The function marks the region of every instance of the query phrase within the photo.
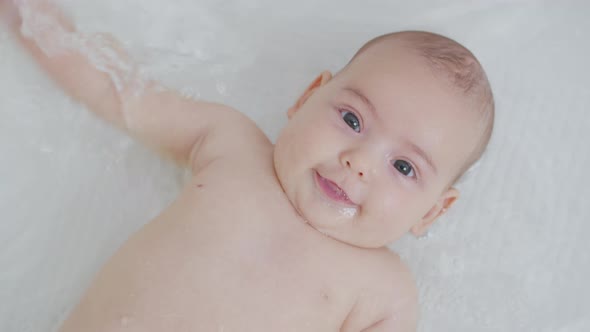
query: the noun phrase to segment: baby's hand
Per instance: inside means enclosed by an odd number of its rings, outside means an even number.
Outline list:
[[[32,39],[40,46],[52,43],[61,36],[67,33],[73,32],[75,29],[71,22],[56,5],[47,0],[0,0],[0,15],[3,22],[8,24],[9,29],[13,31],[20,38],[24,37]]]
[[[8,24],[9,27],[18,26],[20,23],[20,16],[17,9],[15,5],[15,0],[0,0],[0,20],[4,24]]]
[[[66,17],[58,6],[47,0],[13,0],[14,6],[17,10],[17,14],[20,18],[21,24],[20,28],[21,32],[24,36],[35,40],[38,44],[55,42],[56,39],[63,37],[64,34],[74,32],[75,28],[70,20]]]

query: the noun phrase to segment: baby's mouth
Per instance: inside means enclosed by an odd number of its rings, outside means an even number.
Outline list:
[[[343,204],[350,206],[356,206],[357,204],[352,201],[348,196],[346,192],[335,183],[332,181],[323,177],[316,171],[314,171],[314,175],[316,183],[322,192],[330,199]]]

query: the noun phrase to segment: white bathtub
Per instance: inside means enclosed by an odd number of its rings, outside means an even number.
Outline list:
[[[407,29],[427,29],[447,35],[469,47],[484,65],[494,89],[497,107],[496,126],[489,151],[477,170],[461,186],[462,198],[424,239],[404,238],[393,246],[407,261],[419,281],[422,311],[419,331],[467,332],[480,331],[590,331],[590,245],[590,214],[586,204],[590,197],[590,84],[589,1],[411,1],[291,1],[254,0],[244,1],[141,0],[61,1],[82,31],[109,31],[122,40],[153,76],[191,96],[225,102],[250,115],[274,139],[286,121],[285,110],[321,69],[338,70],[367,39],[385,32]],[[181,172],[93,116],[58,90],[1,29],[0,39],[0,332],[52,331],[77,300],[98,268],[132,232],[142,226],[172,200],[182,184]]]

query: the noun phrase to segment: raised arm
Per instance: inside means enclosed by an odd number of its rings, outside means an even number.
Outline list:
[[[138,68],[115,39],[106,34],[84,35],[76,31],[73,25],[56,6],[45,0],[0,0],[0,12],[3,19],[19,41],[38,63],[71,97],[84,104],[92,111],[102,118],[183,165],[190,166],[200,144],[210,130],[221,124],[239,116],[237,112],[223,105],[184,98],[176,92],[165,89],[154,82],[142,78]]]

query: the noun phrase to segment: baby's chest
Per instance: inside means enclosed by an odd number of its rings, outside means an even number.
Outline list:
[[[201,309],[211,313],[210,317],[201,317],[205,320],[211,319],[210,324],[225,326],[227,331],[289,331],[285,327],[290,327],[295,331],[337,331],[352,308],[353,298],[351,291],[334,282],[319,269],[314,268],[314,264],[290,263],[286,261],[276,262],[273,257],[279,257],[277,253],[262,253],[258,251],[242,251],[243,247],[226,247],[210,251],[212,255],[200,258],[191,271],[187,271],[187,275],[193,275],[192,280],[184,285],[179,284],[180,289],[187,287],[198,288],[197,296],[191,297],[183,308],[189,308],[193,315]]]
[[[153,241],[149,241],[152,270],[159,270],[158,285],[145,285],[143,288],[162,289],[164,284],[168,288],[165,294],[158,292],[146,298],[146,302],[157,301],[161,303],[168,302],[168,310],[179,310],[208,326],[202,326],[203,331],[215,326],[224,326],[225,331],[275,330],[286,331],[284,326],[292,326],[294,331],[336,331],[351,309],[355,297],[354,284],[346,281],[346,267],[338,263],[343,259],[332,259],[339,255],[332,251],[328,251],[305,234],[306,226],[300,224],[288,225],[292,220],[281,211],[281,201],[252,192],[248,195],[239,187],[240,183],[221,186],[215,186],[204,180],[193,182],[184,194],[156,222],[158,230],[153,232]]]
[[[140,288],[157,290],[146,294],[140,305],[155,308],[156,312],[165,307],[165,311],[174,312],[188,324],[204,331],[215,331],[223,327],[222,331],[291,331],[337,331],[349,313],[354,303],[354,286],[346,287],[344,281],[334,279],[332,273],[326,273],[326,269],[335,262],[325,261],[319,265],[319,260],[304,252],[298,257],[281,251],[263,237],[256,238],[253,233],[243,234],[241,238],[230,232],[225,232],[226,237],[216,237],[212,241],[196,243],[200,237],[191,240],[189,236],[173,238],[175,250],[170,250],[171,244],[164,245],[165,250],[158,252],[156,247],[152,268],[159,276],[152,275],[154,283],[144,283]]]

